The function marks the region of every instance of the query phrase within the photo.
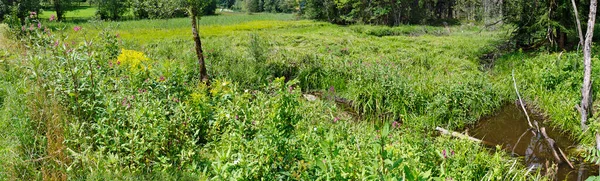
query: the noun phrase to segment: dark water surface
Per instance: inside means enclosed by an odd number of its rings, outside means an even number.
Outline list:
[[[526,166],[538,168],[545,172],[546,162],[551,163],[556,162],[551,149],[545,140],[534,135],[529,129],[526,117],[521,108],[513,104],[509,104],[504,107],[493,115],[482,119],[473,127],[468,130],[469,134],[492,144],[501,145],[504,150],[510,153],[514,156],[522,157]],[[594,175],[598,175],[598,168],[595,166],[581,163],[576,160],[571,160],[574,166],[572,170],[566,162],[559,164],[556,175],[558,180],[584,180],[590,176]],[[545,127],[549,137],[555,140],[557,145],[567,154],[569,148],[575,147],[577,143],[571,140],[566,134],[562,133],[558,129],[554,129],[543,124],[543,117],[533,114],[529,111],[531,120],[537,120],[541,127]]]

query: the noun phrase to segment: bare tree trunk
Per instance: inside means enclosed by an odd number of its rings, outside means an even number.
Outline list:
[[[192,29],[193,37],[195,44],[195,48],[199,64],[200,77],[203,83],[210,84],[205,63],[205,60],[203,55],[202,44],[199,36],[197,23],[197,19],[196,14],[192,11],[190,9],[190,16],[192,25]]]
[[[503,11],[504,7],[503,0],[499,0],[498,2],[497,0],[497,6],[499,9],[498,15],[500,18],[499,22],[500,20],[501,24],[504,18],[504,13]]]
[[[571,0],[571,4],[572,3],[575,16],[576,20],[578,33],[579,37],[580,40],[579,45],[583,45],[584,41],[584,40],[582,32],[580,20],[578,14],[577,6],[576,5],[575,0]]]
[[[586,123],[588,118],[592,116],[591,107],[592,109],[592,83],[591,76],[592,68],[591,51],[593,34],[595,22],[597,5],[597,0],[591,0],[590,4],[590,8],[587,31],[584,46],[584,78],[582,90],[582,98],[580,107],[578,108],[581,114],[581,126],[583,130],[587,129]],[[600,135],[597,134],[596,136],[597,146],[600,150]]]

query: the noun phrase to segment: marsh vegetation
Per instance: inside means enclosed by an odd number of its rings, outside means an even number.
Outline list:
[[[419,6],[423,14],[411,13],[397,17],[379,16],[356,13],[369,11],[349,4],[323,8],[324,12],[309,11],[312,6],[325,3],[309,0],[304,13],[284,5],[243,8],[253,13],[216,11],[216,15],[191,8],[171,13],[132,8],[102,15],[95,13],[103,4],[68,5],[80,7],[65,13],[62,21],[57,21],[55,11],[48,10],[26,16],[19,27],[16,10],[0,28],[0,180],[331,180],[526,180],[581,179],[598,173],[595,164],[600,157],[595,148],[597,114],[590,115],[586,130],[581,128],[580,113],[574,106],[580,104],[585,55],[576,50],[579,39],[571,37],[558,44],[559,36],[547,43],[535,33],[516,36],[513,30],[521,28],[509,18],[498,24],[491,18],[518,5],[510,3],[485,10],[483,4],[469,1],[448,1],[456,4]],[[513,85],[513,78],[532,117],[545,126],[576,167],[567,169],[543,151],[544,143],[530,135],[517,143],[513,140],[529,129],[519,109],[512,107],[517,99]],[[200,53],[205,61],[207,80],[202,76],[189,11],[198,12],[197,28],[202,44]],[[478,138],[493,144],[485,144],[438,133],[436,126]],[[592,61],[591,79],[600,78],[599,61]],[[396,12],[413,5],[397,4],[389,11]],[[235,1],[217,5],[237,10]],[[532,144],[541,148],[529,155],[527,150]],[[428,21],[405,25],[420,17]],[[599,83],[591,82],[591,88],[598,91]],[[517,7],[534,6],[525,2]],[[373,7],[388,7],[384,2]],[[569,174],[582,174],[579,178]]]

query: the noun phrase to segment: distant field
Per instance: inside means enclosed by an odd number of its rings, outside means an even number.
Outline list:
[[[65,15],[66,20],[81,19],[90,18],[94,16],[97,10],[97,8],[92,6],[80,6],[75,8],[76,9],[72,11],[68,11]],[[56,11],[50,10],[43,10],[39,15],[40,18],[47,19],[52,15],[56,15]]]
[[[111,30],[118,34],[125,39],[143,43],[166,39],[187,39],[191,33],[190,19],[186,18],[177,18],[173,19],[139,20],[119,21],[109,21],[103,22],[99,21],[89,22],[54,22],[48,23],[49,26],[60,29],[71,29],[75,26],[80,26],[88,33],[92,34],[104,30]],[[290,27],[311,26],[320,26],[326,23],[316,23],[307,20],[301,21],[294,21],[294,15],[290,14],[277,14],[259,13],[251,15],[240,13],[225,13],[218,15],[201,17],[199,22],[200,30],[200,34],[204,36],[227,35],[239,31],[249,31]]]

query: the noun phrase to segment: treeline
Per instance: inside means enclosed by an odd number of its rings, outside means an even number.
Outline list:
[[[0,0],[0,21],[4,19],[8,16],[15,16],[22,20],[29,16],[31,12],[38,12],[42,9],[50,9],[56,11],[56,20],[63,20],[66,12],[73,10],[83,2],[88,2],[90,5],[98,7],[96,14],[98,18],[106,20],[117,20],[122,19],[127,12],[132,12],[134,18],[141,19],[151,18],[152,19],[179,17],[186,16],[186,11],[183,7],[187,0],[91,0],[87,1],[83,0]],[[202,15],[214,15],[220,0],[204,0],[203,6],[198,8],[202,10]]]
[[[432,24],[436,25],[449,24],[460,22],[470,22],[483,23],[488,25],[497,24],[510,24],[515,25],[516,29],[513,33],[513,41],[517,48],[537,49],[541,47],[551,47],[557,49],[570,49],[580,44],[578,26],[575,14],[580,18],[580,27],[585,27],[588,18],[589,6],[589,0],[439,0],[205,0],[202,9],[202,15],[214,15],[217,8],[229,9],[249,12],[296,13],[301,17],[339,24],[353,24],[358,23],[394,26],[402,24]],[[89,0],[90,4],[98,7],[97,16],[101,19],[117,20],[122,18],[126,12],[131,11],[135,18],[139,19],[152,18],[166,18],[186,16],[185,10],[179,7],[187,0]],[[42,8],[48,8],[57,11],[57,20],[63,20],[65,12],[75,8],[75,3],[84,0],[0,0],[0,20],[8,15],[16,16],[21,20]]]
[[[305,18],[328,21],[333,23],[342,24],[360,23],[390,25],[409,24],[420,24],[434,21],[447,22],[458,19],[477,21],[485,19],[487,10],[485,4],[497,4],[503,0],[206,0],[208,5],[202,9],[204,15],[214,14],[218,7],[240,11],[244,11],[252,13],[259,12],[284,13],[297,13]],[[179,8],[182,0],[88,0],[90,4],[98,7],[97,16],[102,19],[118,20],[122,18],[126,12],[132,11],[134,16],[139,19],[150,18],[167,18],[185,16],[185,11]],[[62,20],[66,12],[72,10],[78,2],[86,0],[0,0],[0,18],[13,11],[21,18],[27,17],[29,12],[37,12],[42,8],[52,9],[56,11],[58,20]]]
[[[590,4],[590,0],[301,0],[299,6],[299,13],[307,18],[320,20],[338,24],[353,24],[357,23],[395,26],[403,24],[426,24],[441,25],[447,23],[468,22],[479,23],[488,26],[500,24],[507,24],[514,25],[512,40],[514,47],[533,50],[543,48],[550,50],[576,49],[582,40],[580,34],[585,35]],[[581,21],[578,25],[577,18]],[[583,31],[577,28],[582,27]],[[600,32],[597,28],[595,32]]]
[[[238,0],[237,4],[238,6],[237,7],[233,7],[234,9],[238,9],[241,4],[243,8],[241,10],[249,12],[261,12],[284,13],[290,13],[294,12],[298,9],[299,1],[295,0],[243,0]]]
[[[348,24],[359,23],[389,25],[391,26],[403,24],[417,24],[443,22],[454,22],[459,19],[475,21],[481,21],[490,16],[494,12],[489,9],[485,9],[485,4],[500,4],[502,0],[347,0],[343,1],[335,0],[306,0],[301,9],[302,13],[308,18],[328,21],[333,23],[342,24]]]

